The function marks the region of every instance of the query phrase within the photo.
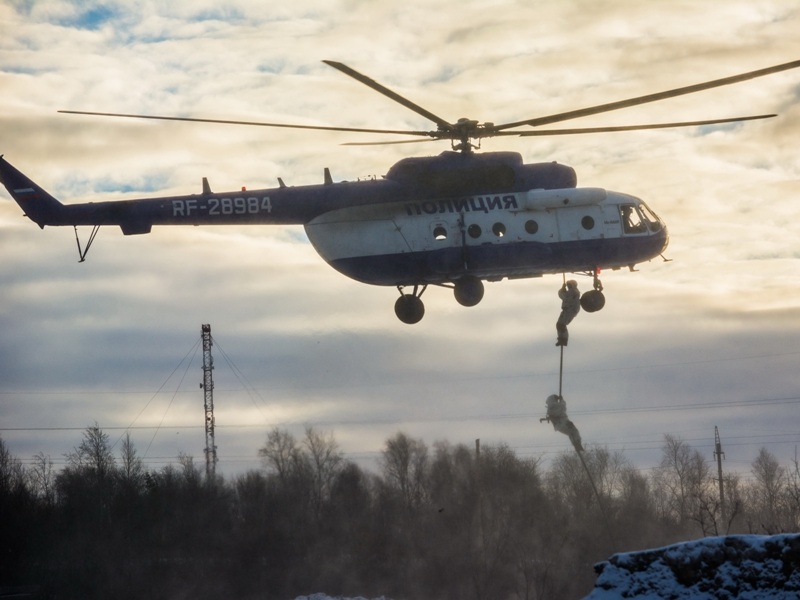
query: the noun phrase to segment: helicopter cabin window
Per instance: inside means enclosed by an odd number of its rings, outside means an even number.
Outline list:
[[[647,226],[635,205],[628,204],[626,205],[621,205],[620,210],[623,228],[624,233],[630,235],[647,233]]]
[[[538,223],[534,220],[528,220],[525,224],[525,228],[526,232],[532,235],[537,233],[538,231]]]
[[[646,204],[642,203],[639,207],[644,216],[645,221],[649,230],[654,233],[660,231],[662,226],[656,215],[652,211]]]
[[[503,237],[505,233],[506,229],[505,225],[502,223],[498,222],[493,225],[492,230],[494,234],[498,237]]]
[[[593,229],[595,225],[595,221],[592,217],[587,215],[582,218],[581,223],[582,227],[587,230],[589,230]]]
[[[446,228],[441,225],[437,225],[433,231],[433,235],[435,240],[445,240],[447,237],[447,232]]]
[[[480,226],[476,224],[473,224],[468,227],[467,231],[471,238],[477,238],[481,236],[482,231]]]

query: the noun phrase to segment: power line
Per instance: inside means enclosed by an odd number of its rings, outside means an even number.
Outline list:
[[[126,430],[131,428],[131,427],[155,398],[164,387],[169,380],[183,363],[192,351],[196,349],[200,342],[196,341],[186,354],[154,394],[137,415]],[[111,447],[113,449],[125,434],[123,433],[114,443]]]
[[[195,352],[192,357],[188,362],[186,368],[174,394],[173,395],[166,409],[163,414],[158,426],[156,427],[152,437],[144,453],[143,458],[145,458],[155,438],[162,426],[165,417],[174,400],[177,393],[177,389],[179,389],[184,380],[199,347],[199,344],[195,344]]]
[[[695,410],[705,410],[736,407],[744,408],[777,405],[788,405],[800,403],[800,397],[787,397],[785,398],[757,399],[671,405],[658,405],[647,407],[615,407],[572,411],[572,415],[594,415],[645,412],[665,412]],[[539,412],[522,412],[524,413],[484,414],[463,415],[458,417],[448,416],[421,418],[417,417],[402,417],[359,419],[346,419],[322,421],[313,421],[317,426],[395,424],[406,423],[455,422],[536,418],[540,416]],[[39,431],[84,430],[84,427],[0,427],[0,431]],[[265,424],[231,424],[217,426],[221,428],[246,428],[263,427]],[[113,426],[102,428],[107,430],[122,429],[151,429],[159,426],[131,426],[126,428]],[[284,421],[273,424],[279,426],[297,425],[309,422],[309,418],[301,421]],[[175,425],[166,427],[173,429],[181,428],[185,429],[200,428],[200,425]]]
[[[659,363],[640,365],[630,365],[622,367],[591,369],[582,369],[569,371],[569,375],[601,373],[695,365],[800,355],[800,351],[784,353],[764,354],[739,357],[729,357],[667,363]],[[421,381],[410,377],[401,380],[361,383],[305,385],[297,385],[278,387],[262,388],[261,391],[279,391],[289,389],[297,390],[330,389],[347,389],[377,387],[400,385],[435,385],[448,384],[448,380],[439,378],[431,381]],[[103,395],[126,394],[153,394],[153,390],[132,390],[128,391],[112,390],[18,391],[0,391],[0,395]],[[502,375],[491,375],[467,377],[458,377],[457,382],[467,382],[546,377],[556,375],[557,371],[529,373],[513,373]],[[246,386],[242,389],[217,390],[227,392],[248,391]],[[256,392],[260,389],[250,385],[251,390]],[[192,393],[187,390],[175,393]]]
[[[772,405],[793,404],[800,403],[800,397],[789,397],[786,398],[732,401],[717,402],[697,404],[666,405],[650,407],[626,407],[603,409],[575,410],[572,414],[580,414],[589,415],[607,413],[618,413],[622,412],[626,413],[637,412],[664,412],[682,410],[697,410],[715,408],[745,406],[757,406]]]
[[[267,406],[267,402],[263,399],[256,389],[249,381],[237,366],[236,366],[215,338],[213,341],[217,346],[226,362],[234,375],[244,387],[244,389],[255,407],[262,416],[265,422],[269,421],[250,392],[251,389],[259,398],[264,405]]]

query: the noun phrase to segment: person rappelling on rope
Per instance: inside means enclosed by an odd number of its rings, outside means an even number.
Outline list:
[[[576,451],[583,452],[580,433],[574,424],[568,419],[567,412],[566,403],[561,396],[553,394],[546,399],[547,415],[542,421],[547,421],[553,424],[555,431],[562,433],[568,436]]]
[[[562,301],[562,310],[556,324],[557,334],[557,341],[556,346],[568,346],[568,334],[567,325],[571,322],[581,309],[580,299],[581,295],[578,289],[578,283],[574,280],[569,280],[564,283],[558,293]]]

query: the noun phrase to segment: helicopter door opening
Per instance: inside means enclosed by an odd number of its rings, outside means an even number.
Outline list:
[[[624,235],[636,235],[647,234],[648,227],[644,218],[635,205],[631,204],[625,204],[619,206]]]

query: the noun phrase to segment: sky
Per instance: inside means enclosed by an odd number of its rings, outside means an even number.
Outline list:
[[[800,59],[800,1],[715,0],[497,1],[372,1],[88,2],[0,0],[0,154],[64,203],[198,193],[205,176],[215,191],[261,188],[322,183],[325,166],[336,181],[383,174],[401,158],[449,150],[447,143],[357,147],[340,143],[379,140],[362,134],[141,121],[57,114],[60,109],[250,120],[347,127],[429,129],[428,121],[320,62],[341,61],[446,119],[513,122],[688,85]],[[340,275],[315,254],[301,226],[154,227],[149,235],[124,237],[117,228],[101,228],[85,262],[79,264],[73,229],[35,226],[2,189],[0,198],[0,438],[24,461],[42,451],[57,463],[81,441],[81,430],[97,422],[116,443],[127,427],[147,466],[159,469],[183,452],[203,462],[204,438],[200,327],[208,322],[214,338],[217,472],[230,476],[260,466],[257,452],[271,427],[287,428],[299,438],[308,425],[333,434],[346,457],[374,470],[385,440],[400,430],[425,442],[507,444],[520,454],[548,461],[570,447],[566,438],[540,422],[546,397],[558,389],[558,351],[554,346],[560,276],[488,284],[478,307],[461,308],[447,289],[431,288],[425,293],[426,316],[417,326],[402,325],[394,316],[395,289],[363,285]],[[763,445],[788,466],[800,441],[800,69],[723,88],[567,123],[578,128],[778,113],[778,118],[721,126],[545,138],[484,139],[481,151],[519,151],[526,163],[556,161],[575,167],[580,185],[625,192],[643,198],[668,225],[671,239],[665,257],[626,271],[603,273],[607,307],[575,319],[565,356],[564,397],[585,442],[622,451],[643,472],[657,465],[665,432],[682,437],[712,460],[715,425],[719,428],[728,469],[745,473]]]

